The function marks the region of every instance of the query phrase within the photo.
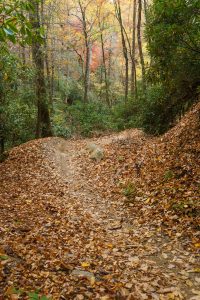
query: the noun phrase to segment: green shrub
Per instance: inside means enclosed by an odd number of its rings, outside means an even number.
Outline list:
[[[123,130],[128,128],[137,127],[138,124],[137,123],[138,114],[139,110],[138,111],[137,103],[131,99],[129,99],[127,103],[124,103],[124,101],[114,106],[112,110],[112,117],[113,127],[117,130]]]
[[[164,180],[168,181],[169,180],[173,178],[174,178],[174,172],[171,170],[167,170],[164,174]]]
[[[142,128],[146,133],[155,134],[159,134],[165,132],[170,125],[171,119],[168,115],[168,108],[167,104],[168,100],[167,95],[162,85],[160,84],[151,85],[147,86],[146,93],[142,89],[141,84],[139,81],[138,86],[137,98],[136,96],[134,99],[129,99],[128,103],[121,103],[113,108],[113,121],[115,126],[118,130],[122,130],[128,128]]]
[[[20,144],[34,138],[35,131],[36,117],[36,109],[35,105],[31,105],[26,103],[24,103],[23,99],[20,99],[16,98],[14,102],[9,101],[8,105],[6,107],[6,113],[5,111],[6,121],[5,131],[6,133],[7,145],[11,146]]]
[[[1,129],[1,133],[4,138],[7,147],[11,147],[27,141],[34,138],[34,133],[36,125],[36,110],[35,95],[33,86],[33,82],[34,70],[21,64],[19,59],[15,56],[7,52],[6,49],[1,49],[0,68],[0,111]]]
[[[196,100],[199,92],[198,88],[200,84],[200,17],[199,13],[200,3],[198,0],[190,1],[168,0],[153,0],[148,10],[146,29],[146,36],[148,43],[148,48],[151,59],[151,63],[147,77],[149,82],[153,83],[157,87],[159,82],[162,88],[160,96],[158,95],[157,100],[152,98],[152,93],[150,93],[150,97],[152,100],[152,105],[148,104],[149,112],[144,121],[145,129],[153,133],[152,125],[158,125],[158,134],[166,131],[173,123],[175,119],[184,113]],[[153,113],[156,121],[151,124],[153,117]],[[147,90],[147,100],[149,97],[149,90]]]
[[[74,80],[70,79],[66,79],[65,77],[61,77],[58,81],[58,78],[54,83],[55,89],[54,94],[55,92],[55,97],[62,100],[62,102],[66,102],[67,104],[67,99],[71,104],[76,102],[77,101],[82,101],[83,97],[83,89],[82,85],[78,82]]]
[[[111,117],[109,109],[104,105],[98,102],[90,102],[86,104],[78,101],[73,105],[67,107],[66,112],[66,119],[70,129],[72,133],[77,133],[84,136],[90,136],[95,131],[106,131],[112,129]]]
[[[134,199],[136,197],[137,193],[137,189],[135,185],[133,184],[135,183],[129,182],[125,185],[125,186],[123,190],[123,192],[124,196],[125,196],[129,199]]]
[[[138,97],[136,100],[138,109],[137,124],[138,122],[139,127],[143,128],[144,131],[151,134],[160,134],[166,131],[169,126],[170,120],[168,113],[168,108],[167,104],[168,100],[166,92],[161,84],[151,85],[147,86],[146,93],[139,92]]]

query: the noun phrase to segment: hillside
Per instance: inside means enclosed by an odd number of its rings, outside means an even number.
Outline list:
[[[200,104],[197,104],[175,127],[161,137],[157,138],[145,135],[141,130],[128,130],[124,132],[90,140],[65,140],[58,138],[49,138],[32,141],[10,150],[8,159],[0,165],[0,299],[39,299],[28,296],[29,292],[52,299],[102,299],[137,299],[175,299],[196,300],[200,299],[200,267],[199,260],[200,238],[200,129]],[[90,158],[87,147],[92,142],[100,146],[104,151],[104,158],[98,162]]]

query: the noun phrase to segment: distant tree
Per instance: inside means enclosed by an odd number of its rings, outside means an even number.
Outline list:
[[[80,0],[78,0],[78,4],[80,9],[81,14],[81,18],[82,28],[84,36],[85,48],[86,53],[85,56],[85,66],[84,85],[85,90],[84,93],[84,102],[88,102],[88,97],[90,78],[90,71],[91,53],[91,44],[90,33],[92,29],[93,25],[94,24],[88,24],[87,19],[87,15],[86,17],[88,4],[87,2],[85,3]]]
[[[100,3],[99,2],[98,15],[98,23],[100,38],[101,47],[102,57],[102,63],[104,76],[105,86],[105,95],[106,101],[109,107],[111,106],[111,104],[109,92],[109,77],[106,59],[106,44],[104,35],[105,31],[108,26],[108,17],[110,14],[110,12],[105,10],[103,6],[103,5],[105,1]]]
[[[143,89],[147,88],[146,87],[146,75],[144,59],[143,51],[142,40],[141,25],[142,27],[142,0],[138,0],[138,15],[137,32],[138,45],[140,61],[142,72],[142,77]]]
[[[131,60],[132,64],[131,65],[131,93],[133,97],[136,91],[136,56],[136,20],[137,4],[137,0],[133,0],[133,7],[132,24],[132,43]]]
[[[124,97],[125,99],[125,103],[127,102],[129,89],[129,62],[128,47],[126,37],[126,35],[122,18],[121,5],[120,0],[114,0],[115,9],[116,17],[119,23],[122,44],[123,54],[125,62],[125,93]]]

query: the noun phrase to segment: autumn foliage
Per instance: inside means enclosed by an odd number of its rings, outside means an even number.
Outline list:
[[[161,299],[170,299],[173,294],[174,299],[197,299],[193,297],[188,298],[190,293],[197,293],[199,267],[197,263],[197,254],[199,247],[199,144],[199,105],[196,105],[181,121],[176,127],[160,138],[153,138],[136,129],[92,140],[104,148],[105,156],[101,161],[91,161],[86,145],[88,140],[65,141],[58,138],[51,138],[29,142],[10,151],[9,158],[0,166],[0,195],[1,199],[0,222],[1,245],[0,250],[0,272],[1,280],[0,289],[3,299],[28,299],[30,292],[41,297],[56,299],[150,299],[155,295]]]

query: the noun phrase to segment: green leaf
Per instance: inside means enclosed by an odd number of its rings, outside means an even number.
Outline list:
[[[13,35],[9,35],[8,38],[11,42],[15,44],[16,42],[16,37]]]
[[[7,35],[12,36],[14,35],[14,33],[11,29],[5,28],[3,28],[4,31]]]
[[[42,300],[50,300],[50,298],[45,297],[47,296],[43,296],[39,299]]]
[[[10,20],[8,23],[7,21],[7,24],[9,28],[9,29],[13,31],[13,33],[17,33],[18,31],[17,27],[13,24],[13,21],[11,24]]]
[[[15,288],[13,288],[13,293],[18,295],[22,295],[24,292],[24,290]]]
[[[32,293],[28,293],[29,300],[39,300],[39,295],[37,293],[33,292]]]
[[[9,256],[4,255],[0,255],[0,260],[8,260],[9,258]]]

